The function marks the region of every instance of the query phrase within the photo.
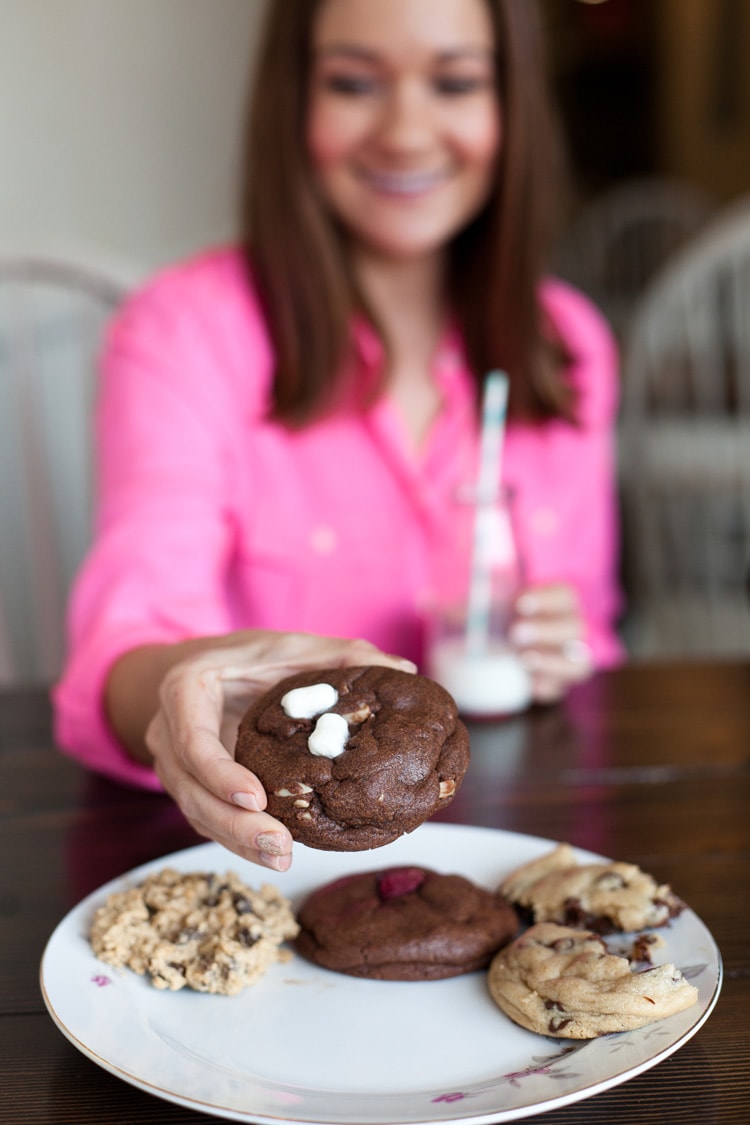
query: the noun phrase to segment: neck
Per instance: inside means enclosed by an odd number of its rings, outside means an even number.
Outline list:
[[[445,313],[444,288],[444,261],[441,255],[405,261],[386,261],[359,254],[355,260],[355,271],[364,296],[384,333],[395,362],[408,357],[424,359],[430,357],[436,346],[443,326]]]
[[[403,262],[385,261],[359,256],[354,260],[355,271],[364,296],[385,336],[389,357],[387,379],[388,393],[399,411],[415,449],[421,448],[440,409],[441,396],[432,376],[432,362],[443,328],[445,312],[444,289],[444,259],[441,254],[430,258]]]

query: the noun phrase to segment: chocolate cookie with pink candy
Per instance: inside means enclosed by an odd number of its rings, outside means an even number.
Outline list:
[[[493,955],[515,936],[519,927],[518,915],[501,895],[479,886],[460,875],[438,873],[422,866],[388,868],[346,876],[313,891],[298,910],[299,934],[294,944],[298,953],[319,966],[348,975],[387,980],[435,980],[464,974],[487,967]]]

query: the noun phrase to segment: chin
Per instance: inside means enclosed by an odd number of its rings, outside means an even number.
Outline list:
[[[391,224],[390,229],[382,231],[371,231],[362,233],[359,240],[373,253],[395,260],[408,261],[434,255],[442,251],[455,232],[452,230],[420,235],[411,230],[400,237],[395,233]]]

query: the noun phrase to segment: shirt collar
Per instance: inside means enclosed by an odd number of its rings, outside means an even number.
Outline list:
[[[449,390],[459,382],[463,384],[469,372],[468,365],[462,339],[457,325],[452,319],[446,325],[437,347],[433,363],[433,374],[443,390]],[[352,334],[354,350],[360,372],[359,383],[365,389],[369,388],[379,375],[385,358],[385,349],[379,336],[369,321],[359,314],[353,321]]]

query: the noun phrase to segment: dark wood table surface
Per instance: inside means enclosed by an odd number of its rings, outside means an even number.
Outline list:
[[[576,690],[563,706],[541,710],[504,724],[472,726],[472,765],[453,805],[438,818],[544,836],[636,863],[673,886],[709,927],[722,953],[725,975],[721,998],[707,1022],[688,1043],[644,1074],[571,1106],[524,1119],[549,1125],[597,1123],[749,1125],[750,1109],[750,663],[636,665],[600,675]],[[39,960],[54,926],[84,895],[134,866],[199,841],[168,798],[118,787],[90,774],[54,750],[46,692],[30,689],[0,693],[0,975],[0,1122],[4,1125],[133,1125],[150,1122],[181,1125],[216,1120],[149,1095],[104,1071],[73,1047],[48,1016],[39,987]]]

